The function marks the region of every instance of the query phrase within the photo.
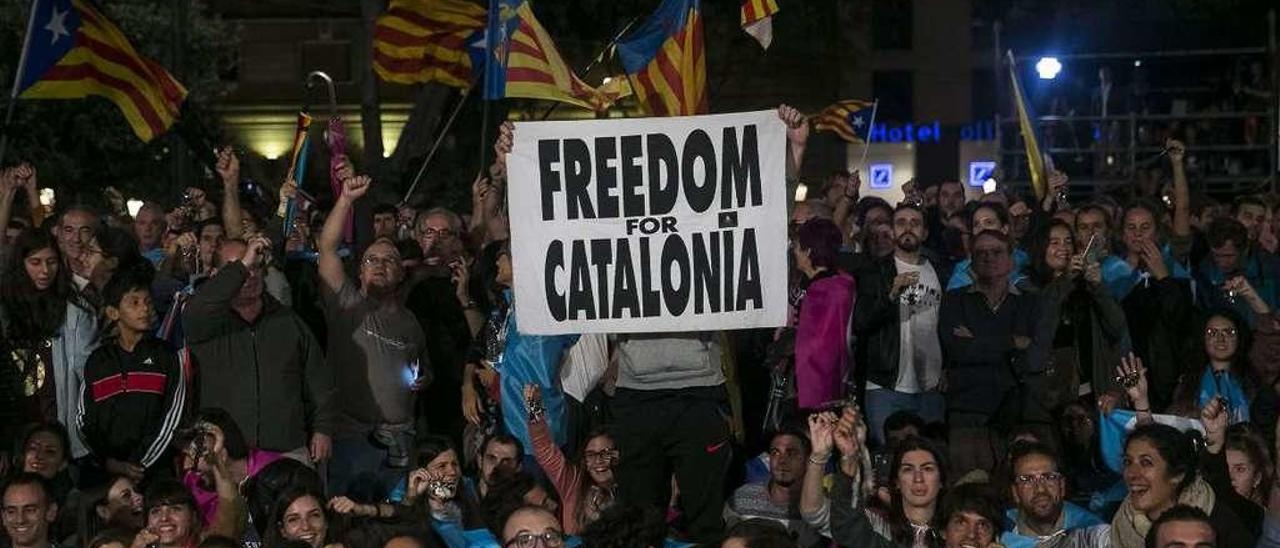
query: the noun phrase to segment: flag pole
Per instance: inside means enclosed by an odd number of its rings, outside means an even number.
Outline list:
[[[477,177],[484,172],[485,168],[484,164],[490,108],[491,70],[494,57],[496,38],[493,33],[499,25],[504,23],[498,19],[499,13],[498,0],[489,0],[489,7],[486,21],[485,44],[485,69],[483,83],[484,87],[480,98],[482,102],[482,119],[480,124],[479,147],[479,163]],[[505,97],[505,76],[503,97]],[[505,70],[505,50],[503,69]]]
[[[448,133],[463,106],[466,102],[470,93],[474,86],[464,89],[456,105],[437,136],[414,178],[411,185],[401,201],[399,205],[407,205],[427,167],[437,151],[444,138]]]
[[[585,77],[594,67],[603,61],[610,51],[631,28],[639,19],[641,15],[637,15],[626,24],[600,51],[586,67],[578,73]],[[543,114],[540,119],[545,120],[557,109],[561,102],[556,101]]]
[[[858,166],[862,173],[866,171],[865,163],[871,139],[874,132],[874,124],[878,107],[878,98],[873,101],[873,109],[868,126],[866,139],[864,141],[864,146]]]
[[[35,23],[37,5],[40,0],[32,0],[28,23],[18,64],[4,118],[3,125],[0,129],[0,165],[3,165],[5,155],[7,148],[10,128],[15,111],[19,89],[24,78],[25,74],[31,38]]]

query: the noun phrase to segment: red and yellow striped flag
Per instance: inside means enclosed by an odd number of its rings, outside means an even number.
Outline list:
[[[179,116],[187,91],[173,76],[157,63],[140,55],[115,25],[85,0],[37,0],[33,5],[31,32],[26,38],[26,62],[20,69],[17,90],[21,98],[44,99],[74,99],[97,95],[112,101],[122,112],[136,135],[143,141],[149,141],[169,128]]]
[[[632,87],[639,101],[648,113],[655,116],[673,116],[702,114],[708,111],[706,79],[705,53],[699,0],[664,0],[657,10],[642,26],[618,43],[618,53],[624,68],[632,80]]]
[[[758,41],[762,47],[767,50],[772,40],[772,17],[780,10],[776,0],[742,0],[740,12],[741,25],[744,31]]]
[[[514,32],[511,33],[506,54],[504,96],[540,99],[559,101],[598,111],[607,108],[608,104],[597,90],[581,81],[568,66],[557,49],[550,35],[535,17],[529,1],[521,1],[513,15],[516,20]]]
[[[383,81],[404,84],[435,82],[454,87],[467,88],[472,84],[472,64],[467,47],[485,26],[486,11],[483,7],[467,0],[392,0],[386,12],[376,20],[373,38],[373,54],[374,70]]]

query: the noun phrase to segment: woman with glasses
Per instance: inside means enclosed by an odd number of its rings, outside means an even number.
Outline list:
[[[1251,407],[1262,385],[1258,379],[1258,371],[1266,365],[1251,363],[1251,349],[1256,344],[1275,345],[1279,343],[1275,333],[1266,333],[1260,340],[1255,342],[1251,331],[1238,313],[1229,309],[1220,309],[1209,313],[1202,323],[1188,361],[1183,366],[1183,372],[1168,411],[1172,414],[1196,417],[1201,408],[1214,398],[1221,398],[1227,406],[1231,425],[1251,421]],[[1260,301],[1252,290],[1241,293]]]
[[[596,430],[587,435],[585,445],[580,448],[578,462],[570,462],[554,441],[540,408],[542,404],[541,390],[537,385],[527,384],[524,390],[524,396],[528,418],[528,428],[533,445],[534,456],[539,466],[551,481],[560,497],[560,518],[567,533],[578,534],[585,527],[599,518],[602,511],[613,505],[616,491],[615,471],[619,460],[619,452],[610,434],[604,430]]]

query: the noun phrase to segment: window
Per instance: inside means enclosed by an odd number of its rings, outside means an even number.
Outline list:
[[[913,120],[913,76],[911,71],[901,70],[873,71],[872,79],[873,96],[879,100],[877,112],[877,123],[882,122],[905,123]]]
[[[983,120],[992,118],[995,114],[997,109],[996,98],[997,94],[995,77],[991,69],[976,69],[971,71],[971,106],[972,118],[976,120]]]
[[[873,0],[872,5],[872,45],[875,50],[910,50],[913,46],[913,17],[912,0]]]
[[[242,82],[295,82],[299,77],[297,70],[297,58],[294,45],[286,43],[274,43],[258,42],[242,44],[240,57],[239,72]]]

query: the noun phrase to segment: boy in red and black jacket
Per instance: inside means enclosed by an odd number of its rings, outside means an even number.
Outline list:
[[[150,294],[150,272],[124,269],[114,275],[103,290],[104,313],[111,324],[118,328],[88,358],[85,368],[79,422],[84,440],[108,473],[127,476],[137,481],[142,479],[148,468],[161,461],[182,418],[185,400],[185,384],[176,353],[152,334],[155,315]]]

